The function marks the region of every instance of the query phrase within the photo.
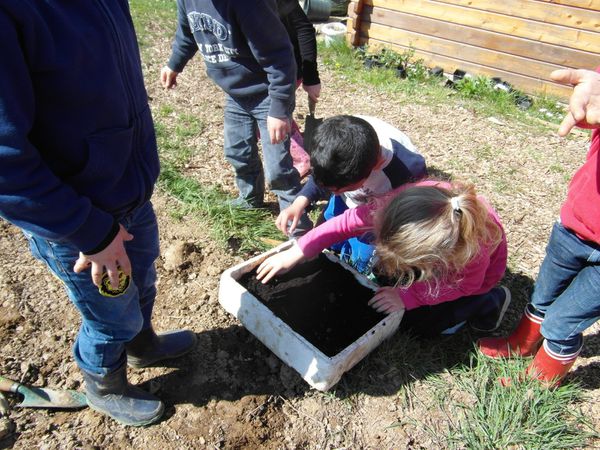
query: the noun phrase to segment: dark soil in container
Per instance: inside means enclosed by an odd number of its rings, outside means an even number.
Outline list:
[[[255,270],[245,274],[237,281],[242,285],[278,317],[327,356],[332,357],[355,341],[386,316],[376,311],[366,304],[374,296],[374,291],[360,284],[351,272],[321,254],[317,258],[294,267],[290,272],[276,277],[266,285],[257,280]]]

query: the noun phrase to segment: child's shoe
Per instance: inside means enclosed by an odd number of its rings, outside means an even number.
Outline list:
[[[166,359],[172,359],[182,356],[190,351],[195,347],[197,340],[196,336],[191,330],[176,330],[158,334],[157,335],[151,327],[140,332],[133,340],[126,344],[127,362],[130,367],[137,368],[141,368],[149,366]]]
[[[547,341],[542,344],[536,355],[525,372],[529,377],[538,379],[548,387],[556,387],[560,385],[563,379],[573,365],[581,350],[581,348],[571,355],[559,355],[548,348]]]
[[[535,358],[530,363],[525,372],[525,376],[539,380],[544,386],[549,388],[554,387],[558,387],[573,365],[577,357],[581,350],[581,348],[572,354],[568,355],[560,355],[549,349],[546,340],[536,354]],[[501,378],[500,381],[503,386],[509,386],[513,381],[509,378]]]
[[[533,314],[526,308],[525,313],[515,331],[509,337],[497,337],[483,338],[478,340],[478,345],[481,352],[485,355],[494,358],[507,358],[511,356],[530,356],[535,354],[543,337],[542,336],[540,330],[543,319]]]
[[[487,333],[495,331],[500,325],[503,319],[507,309],[511,302],[511,293],[509,289],[503,286],[500,286],[492,289],[489,293],[487,301],[490,303],[490,308],[483,313],[474,318],[469,320],[469,324],[474,331]]]
[[[83,371],[88,405],[93,409],[111,417],[120,423],[132,426],[144,426],[152,424],[160,419],[164,411],[164,405],[158,398],[136,386],[128,384],[125,363],[114,372],[103,375]]]
[[[239,196],[237,198],[228,200],[224,203],[228,206],[234,209],[242,209],[246,210],[249,209],[264,208],[265,206],[264,202],[260,201],[249,200]]]
[[[444,335],[453,335],[457,333],[459,331],[465,326],[467,322],[463,321],[459,323],[442,331],[441,334]]]

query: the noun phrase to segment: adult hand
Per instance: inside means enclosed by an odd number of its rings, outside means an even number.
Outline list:
[[[397,311],[404,310],[405,306],[397,291],[397,289],[393,287],[384,287],[379,289],[371,300],[369,300],[368,304],[373,307],[376,311],[388,314]]]
[[[281,119],[269,116],[267,118],[267,126],[269,133],[270,139],[272,144],[277,144],[283,141],[287,137],[291,130],[290,120],[286,119]]]
[[[279,273],[284,273],[293,268],[296,264],[304,259],[304,255],[295,241],[291,248],[282,252],[276,254],[268,258],[260,264],[257,270],[257,279],[262,281],[264,285],[272,278]]]
[[[292,204],[280,212],[276,220],[276,225],[279,230],[286,235],[291,235],[296,228],[297,224],[305,209],[310,204],[309,199],[303,196],[298,196]],[[288,230],[288,224],[291,223]]]
[[[308,95],[315,103],[317,102],[320,95],[321,88],[321,84],[312,85],[308,86],[304,84],[302,86],[305,91],[306,91]]]
[[[177,86],[177,77],[179,73],[172,70],[167,66],[164,66],[161,70],[160,79],[161,83],[164,88],[169,89],[173,88]]]
[[[569,100],[569,111],[563,120],[559,128],[558,134],[565,137],[575,125],[586,128],[595,127],[600,124],[600,74],[594,71],[582,69],[560,69],[552,72],[550,76],[553,80],[563,84],[570,84],[574,86],[574,89]]]
[[[127,277],[131,275],[131,265],[123,243],[133,239],[133,235],[129,234],[121,224],[120,229],[117,235],[109,245],[105,249],[98,253],[91,255],[85,255],[81,252],[74,266],[74,272],[79,273],[87,269],[91,264],[91,275],[94,285],[100,287],[103,275],[105,270],[108,275],[111,286],[119,286],[119,267]]]

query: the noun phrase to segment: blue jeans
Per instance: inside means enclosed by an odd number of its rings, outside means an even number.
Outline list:
[[[416,335],[426,337],[434,337],[443,333],[444,331],[478,318],[490,313],[495,304],[490,301],[493,294],[491,290],[490,292],[484,294],[467,296],[451,301],[445,302],[430,306],[425,305],[411,310],[405,311],[400,324],[399,330],[404,331],[410,331]]]
[[[348,239],[330,246],[332,250],[339,253],[340,259],[350,264],[360,273],[368,274],[372,271],[375,255],[375,246],[371,244],[374,240],[374,235],[369,232],[361,236]],[[332,195],[326,208],[323,214],[324,219],[328,220],[343,213],[348,208],[341,196],[336,195]]]
[[[550,350],[559,355],[577,355],[583,344],[583,331],[600,319],[600,246],[580,239],[558,222],[554,225],[546,251],[546,255],[539,272],[528,308],[534,315],[543,318],[541,332],[545,339]]]
[[[225,157],[235,170],[236,178],[236,184],[240,192],[240,197],[253,206],[258,206],[263,202],[265,187],[265,178],[272,191],[277,195],[280,208],[285,208],[294,200],[301,187],[299,174],[293,166],[293,162],[290,152],[290,142],[289,137],[279,144],[271,144],[267,123],[270,101],[269,97],[265,95],[236,98],[226,95],[224,126],[224,149]],[[257,137],[257,128],[260,132],[264,159],[264,170],[259,155]],[[288,118],[292,119],[290,110]]]
[[[125,344],[131,340],[142,330],[150,327],[152,311],[156,294],[156,273],[154,262],[159,255],[158,226],[151,202],[148,202],[119,221],[135,239],[124,243],[132,266],[132,275],[129,287],[123,294],[115,297],[104,297],[92,282],[90,269],[78,274],[73,271],[73,267],[79,255],[79,251],[71,245],[46,240],[26,233],[33,256],[44,262],[63,283],[70,299],[78,309],[82,317],[82,323],[73,349],[76,362],[81,369],[87,372],[101,374],[110,373],[120,367],[126,360]]]

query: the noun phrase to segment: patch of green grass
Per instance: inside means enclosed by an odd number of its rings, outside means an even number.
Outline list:
[[[204,130],[205,126],[197,117],[187,114],[181,114],[176,117],[176,122],[174,126],[170,126],[161,118],[155,121],[155,127],[158,145],[160,150],[161,157],[166,159],[178,166],[183,166],[189,161],[193,153],[199,149],[194,148],[189,145],[190,139],[201,134]]]
[[[177,167],[172,164],[163,161],[161,175],[159,181],[159,186],[172,196],[182,202],[186,207],[188,213],[193,213],[201,220],[207,224],[213,238],[223,245],[228,245],[241,252],[248,252],[256,250],[264,250],[268,247],[262,242],[261,238],[281,239],[282,235],[277,229],[269,212],[261,209],[246,209],[233,208],[227,203],[228,197],[226,193],[214,186],[204,186],[192,179],[183,176]]]
[[[172,105],[166,104],[161,104],[158,110],[158,113],[159,117],[164,118],[172,115],[175,111],[174,107]]]
[[[548,96],[534,98],[534,105],[531,109],[530,113],[534,116],[545,121],[557,124],[561,122],[566,113],[566,105],[556,98]]]
[[[403,53],[399,53],[386,49],[373,53],[366,48],[352,49],[343,40],[328,47],[322,44],[319,45],[319,54],[324,64],[341,74],[342,77],[356,84],[364,83],[391,93],[403,93],[409,102],[432,105],[446,103],[449,97],[457,98],[465,106],[479,114],[491,116],[509,117],[521,123],[526,123],[537,128],[559,123],[564,115],[564,108],[558,99],[551,97],[531,97],[532,107],[522,111],[517,105],[517,100],[525,94],[515,89],[509,91],[497,88],[495,82],[489,78],[480,76],[463,78],[454,85],[454,89],[443,87],[440,78],[430,75],[428,69],[421,60],[414,58],[414,51],[410,49]],[[370,69],[363,68],[363,61],[369,57],[375,57],[380,66]],[[405,67],[407,77],[402,79],[396,76],[396,67]]]
[[[175,128],[175,137],[178,139],[183,139],[190,138],[196,136],[200,134],[205,130],[205,126],[195,115],[187,114],[181,114],[177,116],[177,124]]]
[[[458,448],[491,449],[518,448],[535,449],[558,449],[584,447],[589,439],[598,436],[587,419],[575,407],[582,398],[582,391],[577,385],[568,383],[556,389],[545,389],[539,382],[521,376],[528,362],[523,360],[492,360],[475,352],[469,364],[453,371],[455,388],[466,396],[466,400],[457,404],[458,414],[448,414],[449,428],[448,443],[454,443]],[[514,381],[506,388],[498,381],[500,377],[509,378]]]
[[[172,0],[129,0],[129,3],[140,47],[143,51],[148,47],[152,46],[154,40],[160,37],[172,37],[176,26],[177,15],[176,2]]]
[[[438,104],[447,96],[447,92],[438,85],[440,80],[427,76],[427,69],[419,60],[415,60],[410,51],[405,54],[400,54],[387,50],[377,55],[380,63],[384,66],[370,69],[366,69],[363,65],[368,54],[364,48],[352,49],[344,42],[336,42],[329,46],[319,43],[319,53],[322,63],[339,73],[341,77],[358,85],[369,85],[387,92],[404,94],[408,101],[421,104]],[[399,65],[407,69],[407,78],[401,80],[396,74],[396,69]],[[427,89],[423,89],[426,84]]]
[[[494,159],[497,153],[497,150],[493,149],[491,145],[484,145],[484,146],[477,148],[474,149],[474,153],[477,158],[481,160],[488,161]]]

